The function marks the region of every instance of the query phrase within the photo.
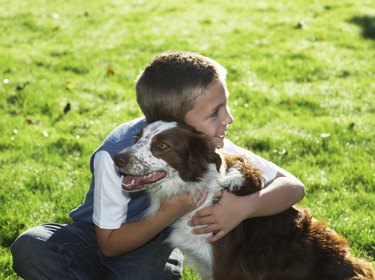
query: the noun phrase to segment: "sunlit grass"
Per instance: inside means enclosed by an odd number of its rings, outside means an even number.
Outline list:
[[[229,138],[240,145],[248,148],[292,172],[306,184],[307,196],[300,204],[307,206],[321,219],[348,238],[356,255],[375,260],[375,192],[374,131],[375,85],[375,38],[374,34],[375,10],[369,1],[324,1],[308,3],[304,1],[111,1],[0,1],[0,131],[0,279],[17,279],[11,269],[10,244],[25,229],[44,222],[69,222],[68,212],[83,200],[90,182],[89,161],[90,155],[112,129],[121,123],[141,115],[135,100],[134,82],[139,72],[153,56],[164,51],[174,49],[196,51],[215,59],[228,68],[229,103],[236,122],[230,127]],[[196,279],[193,273],[186,268],[183,279]],[[68,103],[71,111],[63,113]]]

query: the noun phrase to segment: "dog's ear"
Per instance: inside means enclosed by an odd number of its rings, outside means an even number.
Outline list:
[[[220,169],[222,165],[224,162],[222,158],[222,156],[220,152],[217,151],[212,154],[212,162],[214,162],[216,166],[217,171],[220,173]]]
[[[188,143],[189,149],[188,163],[191,174],[194,180],[200,179],[203,175],[208,169],[208,164],[211,163],[220,164],[218,161],[220,160],[218,155],[215,153],[215,149],[213,145],[211,140],[207,136],[199,132],[193,131],[188,134]]]
[[[180,129],[178,135],[179,136],[178,143],[181,147],[180,153],[184,152],[183,153],[183,160],[180,168],[178,168],[180,176],[184,181],[197,181],[201,179],[207,171],[209,163],[215,163],[218,171],[222,163],[221,160],[220,155],[216,153],[216,147],[212,140],[206,135],[198,131],[191,127],[185,125],[179,124]]]

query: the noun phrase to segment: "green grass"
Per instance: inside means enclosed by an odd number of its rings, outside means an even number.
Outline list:
[[[229,138],[289,170],[305,183],[308,195],[300,204],[311,208],[316,217],[324,220],[337,231],[347,237],[355,254],[375,261],[375,126],[375,9],[370,0],[348,1],[213,1],[114,1],[44,1],[40,0],[20,1],[0,1],[0,112],[0,279],[17,279],[11,268],[10,244],[25,229],[44,222],[68,222],[70,210],[81,202],[89,185],[90,176],[88,166],[90,154],[113,128],[123,122],[141,115],[135,100],[134,81],[138,73],[153,56],[164,51],[174,49],[195,51],[215,59],[229,69],[228,82],[231,109],[236,120],[230,129]],[[183,279],[196,279],[192,272],[187,269]],[[72,109],[66,115],[60,114],[68,102]],[[299,21],[305,22],[304,28],[295,28]]]

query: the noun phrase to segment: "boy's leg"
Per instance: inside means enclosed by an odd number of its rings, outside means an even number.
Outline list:
[[[177,280],[182,276],[183,264],[183,254],[177,249],[173,250],[165,243],[163,241],[162,235],[159,235],[147,244],[135,250],[123,255],[117,257],[107,258],[104,257],[103,264],[111,271],[108,279],[113,280],[137,279],[148,280],[153,280],[157,279],[164,280]]]
[[[105,280],[108,274],[107,270],[101,264],[99,250],[96,245],[95,232],[93,225],[73,223],[68,225],[46,224],[30,229],[17,238],[10,248],[13,256],[13,267],[16,273],[23,278],[29,280],[58,279],[81,279],[85,279],[90,280],[97,279]]]

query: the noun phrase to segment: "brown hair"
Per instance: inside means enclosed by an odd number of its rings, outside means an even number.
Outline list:
[[[219,80],[224,81],[226,77],[226,69],[215,61],[199,54],[188,52],[175,52],[163,53],[155,57],[138,76],[136,83],[136,87],[137,101],[147,120],[151,122],[158,120],[162,120],[184,122],[184,118],[187,112],[193,109],[197,98],[203,95],[211,83]]]

